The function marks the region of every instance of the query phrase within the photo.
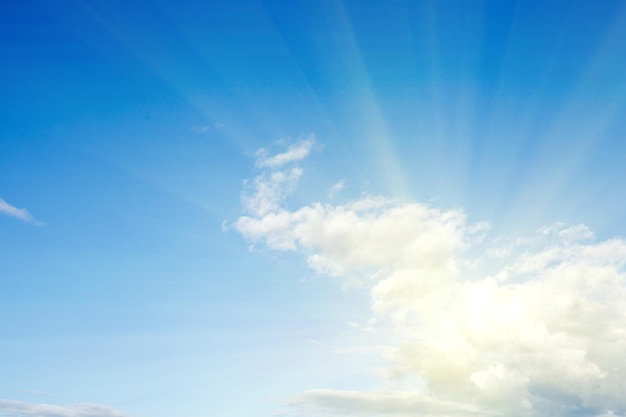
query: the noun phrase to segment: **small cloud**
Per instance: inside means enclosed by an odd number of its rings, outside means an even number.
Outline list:
[[[495,247],[487,249],[487,255],[489,258],[493,258],[498,259],[504,258],[512,254],[513,250],[514,249],[509,246],[504,246],[506,247]]]
[[[18,208],[8,203],[4,199],[0,198],[0,213],[23,221],[29,223],[37,225],[41,225],[42,224],[32,216],[29,211],[23,208]]]
[[[489,222],[485,221],[481,221],[468,227],[468,233],[470,234],[474,234],[487,231],[491,229],[491,226]]]
[[[369,332],[373,331],[376,324],[377,320],[375,317],[371,317],[366,323],[359,323],[352,321],[345,323],[349,326],[353,328]]]
[[[209,126],[195,126],[197,127],[192,127],[191,130],[193,133],[202,134],[207,134],[211,129],[211,127]]]
[[[216,122],[215,124],[209,125],[195,126],[190,129],[193,133],[205,135],[214,130],[219,130],[224,128],[225,124],[221,122]]]
[[[344,189],[346,188],[346,182],[345,180],[341,180],[332,185],[329,189],[328,193],[330,198],[333,198],[338,194]]]
[[[564,228],[558,231],[558,237],[566,241],[582,241],[592,239],[594,238],[594,233],[586,225],[582,224],[578,224],[570,227]]]
[[[276,168],[291,162],[299,161],[307,157],[315,143],[314,139],[312,136],[308,138],[297,142],[288,147],[287,151],[271,156],[268,154],[267,150],[263,148],[259,149],[256,153],[257,160],[256,165],[259,167]]]

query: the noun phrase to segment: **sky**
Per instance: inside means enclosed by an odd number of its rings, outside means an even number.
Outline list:
[[[26,0],[3,3],[0,24],[0,417],[325,417],[626,416],[626,199],[626,1],[335,0],[131,1],[113,0]]]

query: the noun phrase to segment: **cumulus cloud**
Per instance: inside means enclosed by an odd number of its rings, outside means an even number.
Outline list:
[[[251,184],[247,181],[243,184],[249,189],[242,195],[242,200],[246,210],[256,217],[263,216],[269,213],[276,212],[284,201],[285,197],[293,191],[299,179],[302,174],[302,170],[298,168],[293,168],[287,171],[281,171],[268,173],[264,173],[256,177]]]
[[[128,417],[128,415],[116,409],[106,406],[94,404],[79,404],[62,406],[49,404],[41,404],[2,399],[0,399],[0,415],[8,417]]]
[[[40,224],[29,212],[29,211],[23,208],[18,208],[8,203],[4,199],[0,198],[0,213],[29,223],[36,224]]]
[[[321,409],[331,415],[473,415],[540,416],[626,416],[626,366],[623,359],[626,355],[626,241],[617,238],[598,242],[587,226],[556,223],[496,248],[485,248],[482,241],[490,226],[487,222],[470,223],[462,209],[440,209],[427,204],[368,196],[341,204],[314,203],[291,209],[284,204],[286,196],[296,188],[301,169],[266,172],[256,178],[249,200],[244,200],[246,211],[233,225],[248,241],[276,250],[300,252],[310,267],[319,273],[358,282],[370,288],[372,311],[376,317],[390,319],[400,342],[390,354],[389,375],[395,378],[415,377],[424,382],[424,390],[412,391],[358,392],[318,390],[301,394],[293,404]]]
[[[257,160],[256,164],[258,167],[277,168],[289,163],[301,160],[307,157],[315,144],[314,138],[312,136],[306,139],[302,139],[288,147],[287,151],[273,155],[269,155],[268,151],[263,148],[259,149],[256,153]]]

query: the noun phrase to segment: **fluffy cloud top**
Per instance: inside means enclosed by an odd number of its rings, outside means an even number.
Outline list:
[[[65,406],[61,406],[48,404],[39,404],[17,401],[0,399],[0,415],[10,417],[127,417],[129,416],[116,409],[107,406],[92,404],[78,404]]]
[[[21,209],[13,206],[4,200],[5,199],[0,198],[0,213],[23,221],[35,224],[40,224],[26,209]]]
[[[316,203],[289,210],[283,200],[295,188],[302,171],[296,168],[262,173],[242,200],[248,215],[241,216],[233,225],[247,240],[280,251],[298,251],[306,257],[309,266],[320,273],[357,281],[370,287],[373,313],[390,319],[403,342],[395,348],[389,368],[390,378],[416,377],[423,381],[426,389],[413,392],[360,392],[323,390],[304,393],[294,402],[300,407],[308,406],[330,415],[362,414],[373,415],[432,415],[581,416],[626,416],[626,398],[623,394],[626,383],[626,290],[625,283],[626,242],[620,239],[597,242],[586,225],[568,226],[558,223],[499,247],[485,249],[479,244],[489,226],[485,223],[469,224],[462,210],[441,210],[425,204],[368,196],[338,205]],[[259,165],[275,168],[281,164]]]

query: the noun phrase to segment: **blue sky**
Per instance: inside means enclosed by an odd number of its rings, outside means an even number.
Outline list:
[[[13,417],[390,416],[623,416],[626,342],[626,214],[623,187],[626,177],[626,7],[625,1],[306,1],[23,1],[2,5],[0,37],[0,416]]]

